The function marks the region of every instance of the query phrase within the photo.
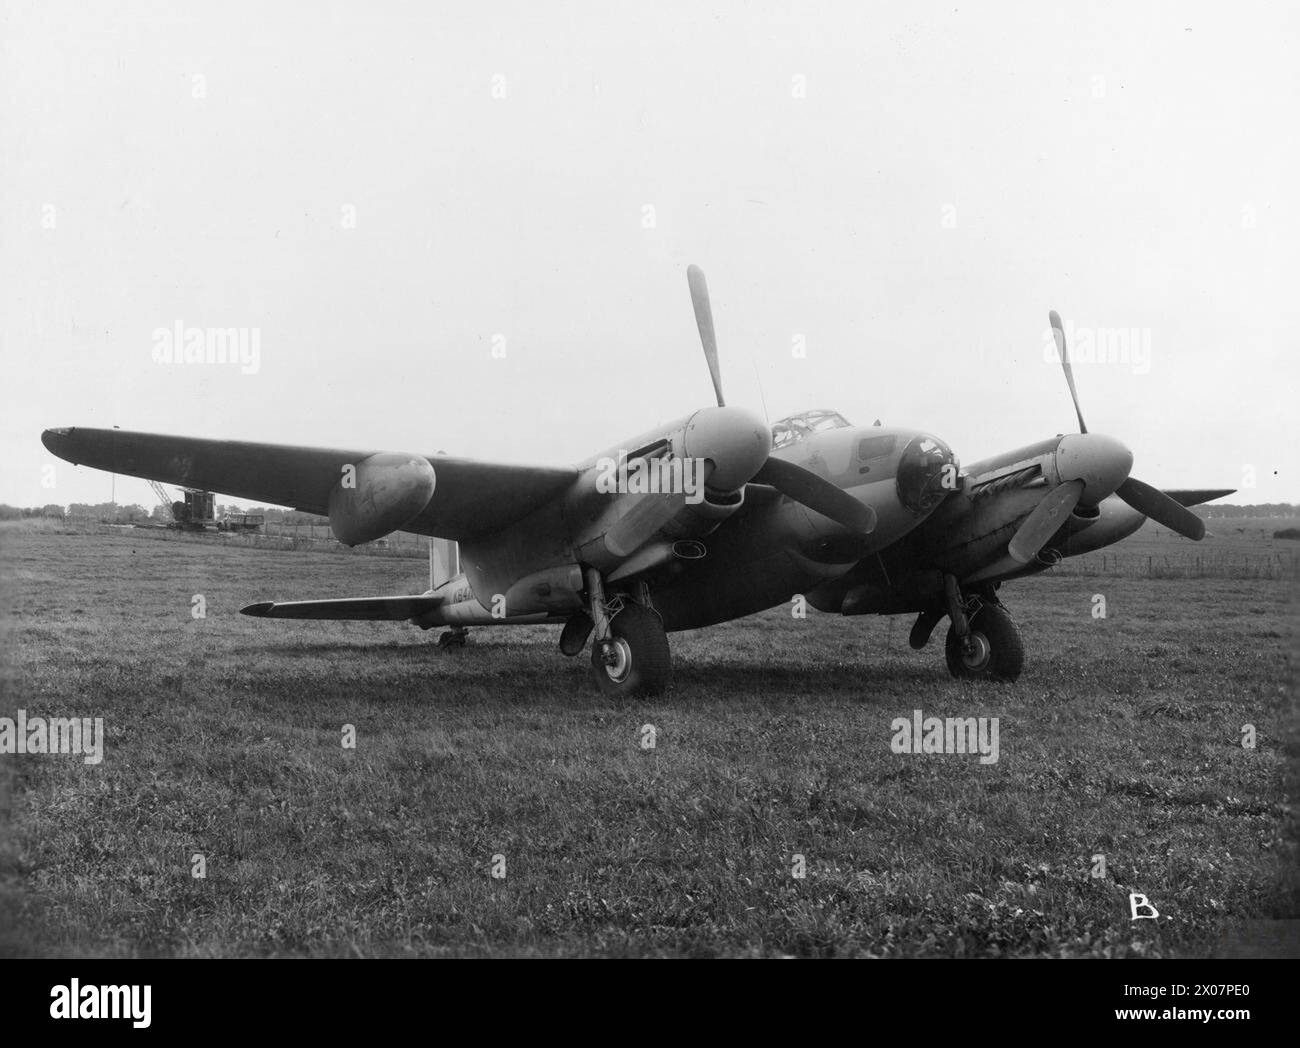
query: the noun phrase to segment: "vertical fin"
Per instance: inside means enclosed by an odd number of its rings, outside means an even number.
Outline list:
[[[460,573],[458,543],[449,539],[430,538],[430,558],[431,588],[435,589],[444,583],[457,577]]]

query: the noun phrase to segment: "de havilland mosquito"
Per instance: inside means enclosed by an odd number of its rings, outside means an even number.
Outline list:
[[[590,645],[594,678],[611,695],[662,693],[672,678],[667,633],[743,617],[802,597],[816,609],[834,614],[914,614],[910,643],[919,650],[946,616],[945,664],[955,677],[1015,680],[1025,659],[1017,628],[998,595],[1001,583],[1042,571],[1066,557],[1108,546],[1134,533],[1148,517],[1193,540],[1204,537],[1204,524],[1187,507],[1232,493],[1228,490],[1161,491],[1130,476],[1133,455],[1115,438],[1088,432],[1082,416],[1060,318],[1051,312],[1051,327],[1080,428],[964,467],[936,435],[894,427],[854,427],[834,411],[810,411],[767,425],[759,416],[724,401],[711,309],[703,273],[692,265],[687,278],[717,403],[656,427],[573,467],[536,467],[499,464],[448,456],[284,446],[76,427],[45,430],[41,440],[52,453],[72,463],[327,516],[334,535],[349,547],[401,530],[431,537],[430,588],[423,594],[255,603],[242,612],[264,618],[410,621],[424,628],[446,627],[443,644],[462,644],[469,626],[562,623],[559,650],[572,657]]]

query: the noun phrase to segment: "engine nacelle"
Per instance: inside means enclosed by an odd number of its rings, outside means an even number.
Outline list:
[[[428,504],[434,492],[436,479],[432,465],[422,456],[397,453],[377,453],[355,464],[344,465],[340,479],[330,494],[328,512],[332,532],[339,541],[348,546],[371,541],[397,530],[418,515]]]
[[[1086,528],[1054,540],[1055,546],[1062,555],[1070,557],[1100,549],[1123,539],[1140,529],[1147,518],[1138,511],[1129,506],[1115,495],[1102,500],[1098,508],[1097,518]]]

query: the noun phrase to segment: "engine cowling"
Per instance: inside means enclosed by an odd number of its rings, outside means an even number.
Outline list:
[[[435,490],[436,478],[432,465],[422,456],[399,453],[376,453],[354,464],[345,464],[329,499],[328,512],[332,532],[339,541],[348,546],[369,542],[395,531],[418,515],[428,504]]]

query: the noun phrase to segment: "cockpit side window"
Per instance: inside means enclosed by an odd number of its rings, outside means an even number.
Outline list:
[[[839,413],[827,410],[812,410],[780,420],[773,425],[773,448],[781,448],[815,433],[832,429],[849,427],[850,423]]]
[[[865,438],[860,441],[858,452],[860,460],[866,461],[887,456],[893,453],[896,445],[896,437],[892,435],[883,435]]]

